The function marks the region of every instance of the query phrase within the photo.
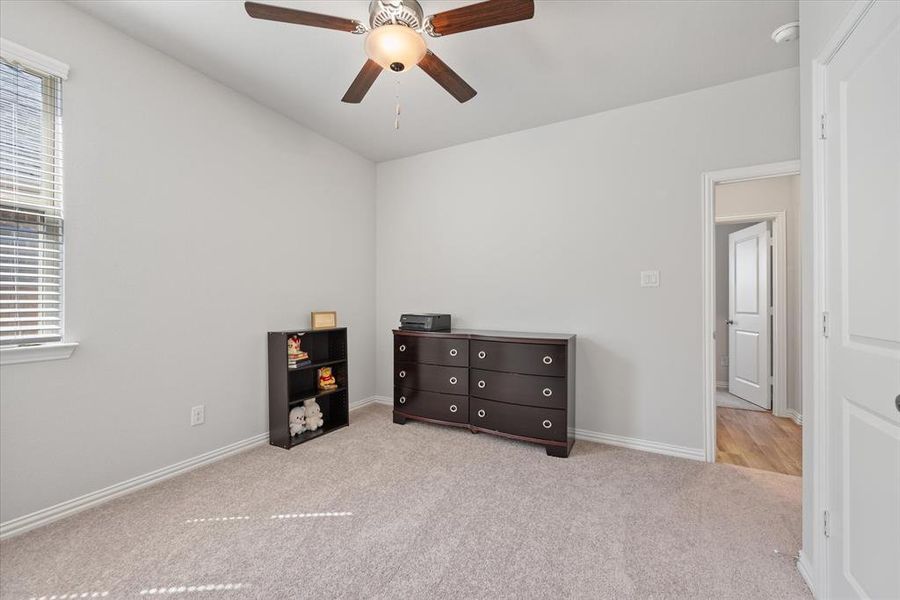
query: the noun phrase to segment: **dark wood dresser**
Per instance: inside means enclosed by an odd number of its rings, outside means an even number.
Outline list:
[[[446,332],[418,332],[394,329],[394,422],[401,424],[410,419],[469,428],[473,433],[483,432],[544,445],[550,456],[567,457],[574,443],[575,411],[575,335],[466,330],[454,330]]]

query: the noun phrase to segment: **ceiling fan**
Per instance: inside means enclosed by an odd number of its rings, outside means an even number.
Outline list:
[[[417,65],[462,104],[476,95],[476,91],[428,48],[422,34],[438,37],[529,19],[534,15],[534,0],[489,0],[424,17],[418,0],[371,0],[369,7],[369,25],[350,19],[249,1],[245,2],[245,10],[253,18],[331,29],[357,34],[366,34],[365,49],[368,59],[342,99],[345,103],[360,103],[382,70],[387,69],[400,73]]]

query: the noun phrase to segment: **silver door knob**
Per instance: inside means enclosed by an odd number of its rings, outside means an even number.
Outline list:
[[[399,351],[402,352],[404,352],[406,350],[406,346],[403,344],[402,343],[399,347]]]
[[[478,358],[480,359],[484,359],[486,356],[486,352],[484,351],[480,351],[478,354]]]
[[[405,396],[401,396],[399,399],[399,401],[401,404],[405,404],[406,400]]]
[[[543,363],[547,365],[548,365],[552,364],[553,360],[550,356],[544,356],[543,359]]]
[[[479,380],[477,384],[478,388],[483,389],[484,389],[486,385],[485,381],[481,380]]]
[[[545,397],[551,397],[553,392],[552,391],[550,388],[544,388],[542,392]]]
[[[450,412],[455,413],[456,413],[458,409],[457,405],[451,405],[450,408]]]
[[[455,385],[457,382],[458,381],[456,377],[451,377],[449,380],[449,381],[451,385]]]
[[[545,429],[548,429],[552,427],[552,422],[549,420],[544,420],[542,424]]]
[[[726,324],[729,325],[733,325],[734,323],[734,321],[732,320],[726,320]]]
[[[399,373],[399,377],[401,378],[405,378],[406,374],[405,370],[401,370]]]
[[[485,412],[483,409],[480,409],[477,414],[478,414],[479,417],[485,417],[486,413]]]
[[[454,348],[450,350],[449,353],[451,357],[456,357],[458,353],[457,349]]]

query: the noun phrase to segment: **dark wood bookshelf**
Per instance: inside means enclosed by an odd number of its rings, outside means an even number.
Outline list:
[[[270,444],[287,449],[349,425],[349,410],[347,329],[343,327],[324,329],[301,329],[268,333],[268,377]],[[289,423],[290,409],[311,398],[315,398],[322,410],[323,426],[314,431],[306,431],[294,436],[290,436]],[[295,368],[288,368],[287,339],[294,335],[301,335],[301,349],[308,353],[311,364]],[[318,368],[331,367],[338,387],[332,390],[318,390]]]
[[[337,429],[349,426],[346,422],[345,424],[331,427],[324,426],[314,431],[306,431],[290,438],[290,447],[298,445],[315,438],[319,437]]]

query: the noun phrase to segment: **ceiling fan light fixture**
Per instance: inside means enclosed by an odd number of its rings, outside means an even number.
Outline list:
[[[365,51],[369,58],[385,69],[389,69],[396,72],[402,72],[417,64],[425,56],[427,49],[424,39],[418,32],[404,25],[389,24],[374,28],[368,35],[365,44]]]

